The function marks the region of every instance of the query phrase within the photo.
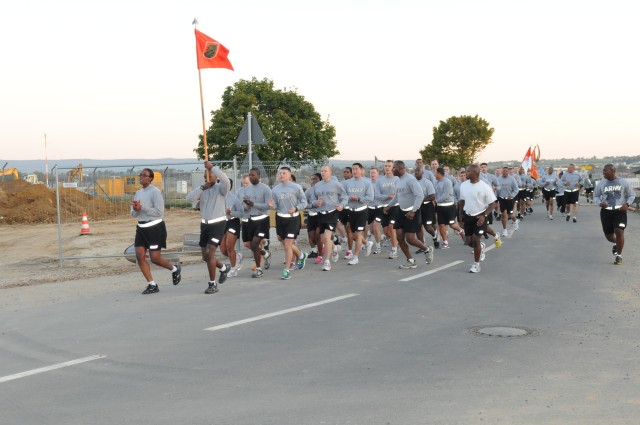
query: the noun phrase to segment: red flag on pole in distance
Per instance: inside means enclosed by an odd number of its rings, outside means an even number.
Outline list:
[[[234,69],[227,57],[229,50],[220,43],[201,32],[196,29],[195,32],[197,56],[197,69],[208,68],[224,68],[232,70]]]
[[[535,162],[531,151],[531,147],[529,147],[522,162],[522,166],[524,169],[526,174],[530,169],[533,178],[538,179],[538,175],[536,165],[535,167]]]

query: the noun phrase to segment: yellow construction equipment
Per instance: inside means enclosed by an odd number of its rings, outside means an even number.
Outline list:
[[[80,184],[82,184],[83,180],[83,168],[82,163],[79,163],[79,165],[71,170],[68,177],[68,182],[73,182],[78,178]]]
[[[17,169],[15,168],[7,168],[0,170],[0,181],[10,181],[19,180],[19,173]]]

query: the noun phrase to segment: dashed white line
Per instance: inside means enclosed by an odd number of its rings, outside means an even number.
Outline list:
[[[464,262],[465,261],[459,260],[458,260],[440,267],[412,276],[402,279],[400,279],[400,282],[404,282],[409,281],[423,277],[440,271],[454,266]]]
[[[253,317],[241,320],[204,329],[207,331],[215,331],[225,329],[244,324],[268,318],[302,310],[338,301],[360,295],[358,294],[348,294],[345,295],[325,300],[296,307],[271,313]]]
[[[95,355],[65,362],[52,365],[36,369],[2,377],[0,377],[0,383],[22,378],[29,376],[46,372],[75,365],[99,359],[107,357],[104,355]]]

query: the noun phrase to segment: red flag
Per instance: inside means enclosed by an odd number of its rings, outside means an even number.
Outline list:
[[[220,43],[201,32],[196,29],[195,31],[197,58],[197,69],[208,68],[226,68],[232,70],[234,69],[227,57],[229,50]]]
[[[535,161],[531,151],[531,147],[529,147],[522,162],[522,166],[524,169],[526,174],[530,169],[533,178],[538,179],[538,175],[536,166],[535,165]]]

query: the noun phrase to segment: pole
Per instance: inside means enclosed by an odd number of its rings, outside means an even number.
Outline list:
[[[247,112],[248,132],[248,144],[249,170],[252,168],[252,131],[251,133],[252,127],[252,117],[251,112]]]
[[[203,146],[205,162],[209,160],[208,153],[208,149],[206,129],[204,109],[203,95],[201,75],[201,71],[199,67],[198,69],[199,89],[200,93],[201,113],[202,124],[203,132]],[[198,23],[195,17],[192,23],[194,26],[194,36],[195,34],[195,30]],[[205,181],[208,181],[208,173],[205,173]],[[198,54],[197,43],[196,43],[196,58]]]
[[[56,198],[57,220],[58,247],[59,259],[59,266],[63,268],[63,260],[62,239],[61,214],[60,203],[60,195],[59,193],[60,189],[58,177],[58,173],[56,170],[57,164],[52,171],[56,171],[55,177],[56,187]]]

